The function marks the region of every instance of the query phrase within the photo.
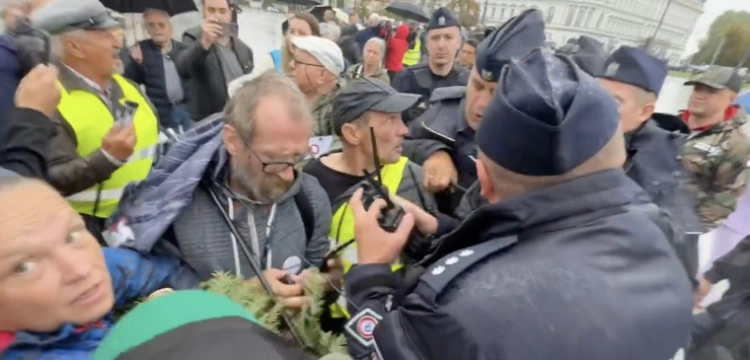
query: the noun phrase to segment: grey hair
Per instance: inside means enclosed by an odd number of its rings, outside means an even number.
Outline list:
[[[299,107],[303,113],[308,114],[307,118],[311,118],[311,114],[307,99],[292,79],[283,74],[268,70],[241,85],[227,103],[224,109],[224,122],[235,128],[240,136],[248,142],[253,141],[254,125],[257,115],[257,108],[261,100],[272,95],[284,97],[289,105]]]
[[[54,35],[50,36],[50,53],[53,59],[60,59],[64,58],[65,53],[64,38],[67,36],[79,36],[83,35],[86,31],[78,29],[61,34]]]
[[[368,45],[372,43],[377,44],[381,51],[381,62],[380,60],[381,69],[384,65],[384,61],[386,53],[386,41],[381,38],[377,37],[373,37],[366,41],[365,45],[362,51],[363,59]]]
[[[368,19],[368,26],[375,26],[379,24],[380,22],[380,16],[377,14],[371,14]]]

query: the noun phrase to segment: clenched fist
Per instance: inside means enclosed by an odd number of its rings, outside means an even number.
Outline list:
[[[54,65],[42,65],[40,64],[31,70],[21,81],[15,96],[15,103],[18,108],[29,108],[40,112],[44,114],[48,117],[52,117],[55,112],[61,96],[61,89],[57,86],[58,70]]]

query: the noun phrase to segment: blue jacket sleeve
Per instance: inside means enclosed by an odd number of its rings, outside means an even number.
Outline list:
[[[129,249],[121,248],[104,248],[103,250],[108,269],[110,273],[116,301],[115,306],[123,305],[150,294],[157,290],[166,287],[180,289],[198,287],[199,279],[191,269],[179,260],[168,256],[160,255],[145,255]]]
[[[16,54],[15,45],[9,35],[0,35],[0,129],[7,119],[11,114],[14,107],[15,92],[20,82],[21,76],[20,71],[20,65]]]
[[[397,287],[403,286],[387,264],[355,265],[346,275],[345,282],[350,303],[348,307],[352,317],[345,329],[350,355],[355,359],[360,360],[377,358],[382,359],[416,360],[427,359],[433,360],[474,359],[478,360],[485,359],[480,353],[479,348],[462,326],[453,318],[449,309],[437,309],[434,302],[426,301],[416,292],[407,295],[402,304],[395,303],[394,295]]]

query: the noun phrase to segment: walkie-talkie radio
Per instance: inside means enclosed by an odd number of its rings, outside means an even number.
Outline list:
[[[381,228],[389,232],[395,232],[404,216],[405,212],[402,207],[395,204],[388,196],[388,189],[382,184],[381,171],[381,166],[378,153],[375,135],[373,127],[370,127],[370,132],[375,170],[371,173],[364,169],[363,171],[365,175],[366,183],[362,184],[363,192],[363,205],[367,211],[376,199],[382,199],[386,202],[386,206],[381,209],[381,213],[378,219]]]

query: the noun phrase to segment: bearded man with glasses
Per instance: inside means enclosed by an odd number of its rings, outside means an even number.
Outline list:
[[[133,247],[143,251],[171,254],[193,269],[201,280],[205,280],[218,270],[249,278],[257,276],[250,261],[259,265],[276,294],[289,307],[300,307],[304,302],[302,285],[291,283],[302,270],[321,265],[330,246],[328,237],[331,221],[330,203],[325,192],[316,179],[295,169],[295,165],[309,157],[308,143],[313,119],[304,96],[290,78],[274,72],[263,74],[239,87],[227,104],[224,112],[203,120],[176,142],[143,184],[126,196],[120,213],[113,217],[108,238],[110,245]]]

